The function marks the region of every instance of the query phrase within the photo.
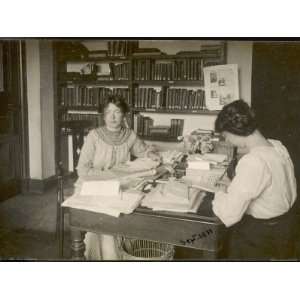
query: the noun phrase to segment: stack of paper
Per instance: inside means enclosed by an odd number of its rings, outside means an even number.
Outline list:
[[[188,161],[188,169],[197,170],[209,170],[210,168],[210,162],[208,161],[202,160],[198,160],[200,161]]]
[[[227,155],[223,154],[213,153],[207,153],[203,155],[203,159],[214,162],[219,163],[223,163],[226,159],[227,161]]]
[[[117,180],[87,180],[82,183],[80,192],[76,195],[74,195],[66,200],[63,204],[63,206],[69,207],[102,213],[110,215],[117,217],[122,213],[127,214],[131,213],[140,204],[141,200],[144,195],[143,193],[135,190],[128,190],[124,192],[121,192],[120,187],[120,182]]]
[[[202,202],[205,193],[201,193],[198,189],[193,188],[189,188],[186,184],[180,183],[168,183],[159,185],[150,192],[145,197],[142,201],[142,206],[148,207],[154,210],[166,211],[185,212],[197,212],[198,208]],[[180,189],[179,184],[185,187]]]
[[[96,181],[90,180],[92,181],[87,181],[83,182],[80,193],[81,196],[118,196],[120,192],[120,182],[117,180],[111,180],[99,181],[101,180]]]
[[[117,217],[122,213],[125,214],[130,214],[139,206],[144,195],[141,191],[129,190],[125,192],[121,192],[118,196],[89,196],[75,195],[69,198],[63,202],[62,206],[95,212],[101,213]]]

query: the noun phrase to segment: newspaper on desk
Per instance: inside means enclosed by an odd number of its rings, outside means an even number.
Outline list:
[[[144,195],[144,193],[136,189],[145,179],[143,178],[154,176],[160,172],[154,168],[148,169],[154,166],[151,162],[143,160],[118,166],[110,170],[104,171],[99,175],[87,176],[80,179],[77,185],[78,192],[66,200],[62,205],[65,207],[69,207],[106,214],[117,217],[122,213],[125,214],[130,214],[139,206]],[[159,164],[155,163],[155,167]]]
[[[192,212],[196,213],[204,198],[205,192],[195,188],[189,188],[189,186],[184,183],[178,182],[172,180],[164,184],[160,184],[148,193],[142,201],[141,205],[150,208],[155,211],[169,211],[186,213],[187,212]]]

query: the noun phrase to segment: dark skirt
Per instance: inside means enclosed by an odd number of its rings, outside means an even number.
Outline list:
[[[292,213],[289,212],[281,216],[269,219],[257,219],[249,215],[245,215],[241,221],[230,229],[229,240],[227,252],[229,260],[237,260],[242,261],[253,260],[258,261],[281,260],[288,260],[293,259],[294,251],[294,218]]]

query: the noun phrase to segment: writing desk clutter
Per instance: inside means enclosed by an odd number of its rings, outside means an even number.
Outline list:
[[[210,199],[206,199],[200,207],[198,213],[182,213],[153,211],[149,209],[141,207],[137,208],[131,215],[124,214],[117,218],[104,214],[81,210],[73,208],[69,208],[69,214],[72,240],[71,251],[73,260],[83,260],[85,247],[83,240],[84,236],[84,231],[89,231],[97,233],[104,233],[114,235],[119,235],[131,238],[143,239],[171,244],[179,246],[203,250],[203,259],[213,260],[218,258],[222,249],[224,236],[224,226],[218,218],[213,215],[209,206]]]
[[[213,260],[219,258],[222,249],[224,237],[224,226],[221,222],[213,213],[211,206],[211,202],[213,198],[213,194],[202,190],[190,197],[186,193],[187,183],[174,178],[161,180],[156,179],[167,174],[163,171],[169,168],[158,166],[155,171],[144,171],[140,178],[139,175],[120,173],[120,166],[115,170],[108,171],[108,179],[107,183],[117,176],[121,183],[121,186],[129,181],[134,181],[135,186],[140,186],[136,179],[146,183],[152,183],[156,188],[158,183],[166,186],[165,188],[156,190],[156,194],[164,190],[166,194],[161,194],[161,197],[156,196],[153,203],[147,197],[152,191],[148,194],[139,202],[130,210],[126,210],[114,215],[110,210],[93,209],[84,206],[68,205],[71,231],[72,231],[72,256],[74,260],[79,260],[84,259],[84,254],[85,246],[83,240],[85,231],[115,235],[120,235],[130,238],[143,239],[171,244],[179,246],[203,250],[203,259]],[[164,204],[159,203],[158,208],[151,206],[159,197]],[[189,201],[191,201],[191,209],[189,210]],[[199,204],[193,209],[195,203]],[[105,174],[101,179],[105,179]],[[183,208],[184,204],[188,205]],[[141,174],[140,170],[137,174]],[[179,206],[175,205],[179,202]]]

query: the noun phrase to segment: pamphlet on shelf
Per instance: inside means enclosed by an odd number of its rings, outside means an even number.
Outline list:
[[[207,67],[203,68],[204,73],[205,91],[205,95],[206,105],[209,110],[222,110],[223,106],[235,100],[239,100],[239,91],[238,64],[227,64],[225,65],[219,65]]]

